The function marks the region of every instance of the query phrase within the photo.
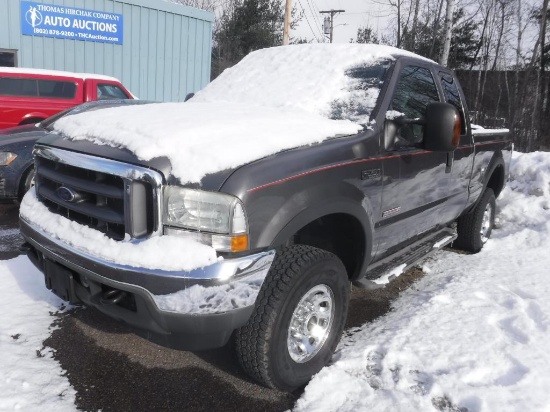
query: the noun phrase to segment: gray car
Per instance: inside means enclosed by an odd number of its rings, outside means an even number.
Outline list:
[[[0,202],[9,202],[21,199],[28,189],[33,185],[34,175],[33,148],[36,141],[51,131],[53,127],[53,123],[62,117],[76,114],[88,111],[119,106],[149,104],[153,102],[142,100],[104,100],[84,103],[56,114],[36,124],[31,124],[0,130]]]

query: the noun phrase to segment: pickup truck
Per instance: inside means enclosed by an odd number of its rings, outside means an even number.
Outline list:
[[[101,75],[84,73],[74,73],[61,71],[37,69],[0,67],[0,129],[22,125],[37,123],[61,111],[85,102],[109,99],[134,99],[133,95],[115,78]]]
[[[291,391],[303,385],[331,359],[345,325],[351,286],[376,288],[424,257],[450,243],[471,252],[479,252],[492,233],[495,216],[495,201],[506,183],[513,146],[506,130],[472,134],[463,93],[453,71],[421,57],[386,45],[317,45],[284,46],[253,52],[186,102],[110,109],[61,118],[35,148],[36,186],[22,200],[19,220],[29,258],[44,274],[47,287],[65,300],[90,306],[133,327],[136,333],[163,345],[191,351],[219,347],[233,339],[240,364],[251,377],[268,387]]]

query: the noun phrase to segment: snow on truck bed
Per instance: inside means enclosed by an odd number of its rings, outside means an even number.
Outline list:
[[[145,161],[158,156],[167,156],[172,163],[174,175],[184,182],[198,182],[207,174],[238,166],[283,150],[319,142],[334,136],[354,134],[363,129],[359,124],[348,120],[329,120],[332,102],[339,100],[352,100],[357,97],[357,91],[350,91],[350,79],[345,73],[350,67],[374,65],[378,62],[392,60],[395,55],[414,55],[408,52],[387,46],[365,45],[329,45],[320,44],[280,47],[261,50],[250,54],[234,67],[226,71],[187,103],[166,103],[141,107],[119,107],[65,117],[55,123],[55,129],[76,140],[89,140],[99,144],[125,147]],[[378,96],[377,88],[363,91],[363,95],[372,109]]]

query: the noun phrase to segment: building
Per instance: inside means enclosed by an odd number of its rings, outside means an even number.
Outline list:
[[[198,91],[210,81],[213,13],[161,0],[0,0],[0,65],[104,74],[120,79],[125,86],[141,99],[161,101],[183,101],[188,93]]]

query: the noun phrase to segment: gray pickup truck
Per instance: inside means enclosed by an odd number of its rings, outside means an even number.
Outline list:
[[[397,274],[447,244],[477,253],[492,233],[496,199],[506,183],[513,145],[506,131],[472,130],[462,90],[453,72],[433,62],[398,49],[371,45],[305,45],[261,50],[248,56],[187,102],[112,109],[76,115],[55,124],[53,131],[35,145],[36,186],[22,200],[20,224],[30,259],[44,274],[47,287],[66,301],[85,304],[127,324],[149,340],[171,347],[192,350],[220,347],[233,338],[240,364],[253,378],[267,386],[289,391],[303,385],[331,359],[345,325],[351,285],[365,288],[378,287],[388,281],[389,273]]]

